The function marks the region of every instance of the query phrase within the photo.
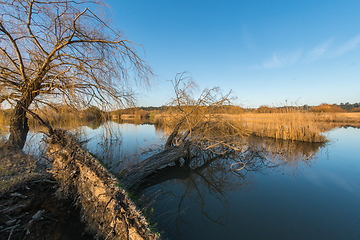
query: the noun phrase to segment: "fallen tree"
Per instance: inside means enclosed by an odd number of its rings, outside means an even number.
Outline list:
[[[52,161],[52,168],[51,172],[62,187],[62,193],[66,195],[72,195],[81,207],[83,216],[88,224],[89,228],[99,236],[106,239],[158,239],[159,237],[151,231],[149,224],[141,212],[129,197],[119,181],[102,166],[100,162],[89,153],[83,150],[78,142],[70,135],[64,131],[55,128],[47,140],[48,146],[47,151],[48,155]]]
[[[149,176],[156,171],[181,160],[190,157],[193,153],[210,152],[220,156],[229,153],[229,151],[241,151],[246,145],[246,139],[242,137],[249,135],[242,128],[235,126],[221,117],[220,113],[226,111],[226,107],[230,105],[231,101],[231,92],[227,94],[222,94],[219,88],[205,89],[196,100],[192,91],[198,86],[189,78],[185,76],[185,73],[178,74],[173,82],[175,97],[170,102],[169,112],[164,113],[161,120],[164,128],[172,129],[161,151],[136,164],[129,166],[122,170],[119,177],[126,187],[131,190],[135,188],[143,182]]]
[[[149,224],[141,212],[129,197],[122,185],[106,168],[102,166],[101,162],[88,152],[83,149],[78,141],[64,130],[54,129],[43,121],[38,115],[29,110],[23,105],[19,103],[23,110],[30,114],[48,129],[47,150],[47,155],[48,159],[52,164],[51,173],[56,180],[61,186],[61,191],[60,196],[67,197],[73,197],[82,210],[82,215],[88,225],[90,230],[99,236],[106,239],[131,239],[135,240],[144,239],[159,239],[159,236],[151,230]]]
[[[159,176],[159,172],[173,171],[172,166],[185,165],[190,163],[192,158],[204,156],[204,162],[198,161],[198,166],[192,166],[183,173],[188,176],[193,173],[197,174],[212,188],[221,194],[221,188],[209,181],[201,172],[213,162],[220,159],[225,162],[228,167],[225,172],[231,171],[236,172],[240,177],[244,177],[239,171],[244,168],[248,171],[256,171],[264,167],[274,167],[275,165],[269,162],[250,146],[247,138],[248,134],[245,130],[221,117],[221,113],[230,101],[229,94],[222,95],[217,88],[204,90],[198,99],[194,100],[188,91],[191,87],[192,82],[185,82],[181,75],[175,79],[174,87],[176,96],[173,102],[174,106],[167,115],[173,118],[166,121],[168,129],[172,129],[163,147],[159,152],[136,164],[129,166],[122,170],[120,177],[121,183],[101,165],[101,162],[82,149],[75,139],[62,130],[52,129],[49,125],[48,155],[53,161],[53,175],[62,186],[63,193],[75,196],[91,229],[104,238],[119,239],[156,239],[157,235],[152,232],[146,220],[129,198],[125,190],[140,190],[148,184],[154,184],[177,177],[168,175],[164,178],[156,180]],[[21,104],[19,105],[45,125],[43,121]]]

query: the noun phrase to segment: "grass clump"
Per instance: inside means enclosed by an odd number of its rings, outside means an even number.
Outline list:
[[[16,189],[23,186],[24,183],[31,180],[44,179],[49,176],[44,166],[39,164],[38,160],[34,158],[19,151],[9,148],[5,145],[1,145],[0,148],[0,196],[5,193]]]

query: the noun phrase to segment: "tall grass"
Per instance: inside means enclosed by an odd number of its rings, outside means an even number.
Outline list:
[[[355,112],[351,113],[337,112],[338,113],[320,112],[306,112],[298,110],[288,110],[287,112],[279,113],[254,113],[228,114],[224,113],[208,116],[214,121],[227,121],[237,128],[244,132],[244,134],[250,134],[261,137],[271,137],[269,138],[307,142],[325,142],[326,138],[323,133],[335,127],[346,125],[360,125],[360,113]],[[169,129],[169,131],[174,127],[178,118],[175,113],[166,112],[154,116],[154,123],[159,127]]]
[[[325,137],[320,133],[322,133],[321,129],[314,122],[312,116],[306,113],[296,112],[289,113],[270,113],[248,114],[244,114],[239,116],[240,119],[234,121],[237,122],[240,120],[240,124],[242,124],[247,130],[252,132],[253,135],[261,137],[268,137],[278,139],[298,141],[309,142],[322,142],[326,141]]]
[[[11,110],[4,110],[0,109],[0,144],[1,144],[6,140],[6,136],[8,132],[8,127],[10,118]]]
[[[80,126],[87,126],[91,128],[95,129],[100,126],[103,122],[109,118],[105,113],[96,108],[89,108],[81,111],[69,108],[70,107],[60,107],[56,110],[49,108],[47,108],[32,110],[34,112],[49,125],[56,128],[69,129],[74,129]],[[12,109],[8,109],[6,110],[0,110],[0,142],[4,141],[9,132],[9,128]],[[47,129],[39,123],[39,121],[28,114],[28,122],[30,130],[37,131],[47,131]]]
[[[297,110],[293,110],[286,113],[249,113],[238,115],[231,115],[225,116],[233,121],[243,125],[247,130],[251,131],[254,135],[262,137],[269,137],[277,139],[290,140],[308,142],[324,142],[326,139],[323,133],[335,127],[350,124],[360,124],[360,113],[329,113],[323,112],[319,113],[315,112],[302,112]]]

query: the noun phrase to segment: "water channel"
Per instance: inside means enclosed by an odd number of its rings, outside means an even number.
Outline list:
[[[138,193],[147,204],[148,209],[155,209],[150,221],[157,223],[158,231],[164,231],[163,237],[171,239],[324,239],[360,239],[360,129],[349,127],[334,129],[326,133],[329,142],[325,144],[304,144],[266,139],[250,139],[246,151],[219,158],[210,154],[194,160],[167,167],[147,182]],[[82,137],[88,139],[86,146],[89,151],[102,158],[115,173],[125,166],[145,158],[148,154],[140,154],[145,150],[153,150],[163,143],[165,135],[161,130],[150,124],[137,125],[108,122],[104,125],[79,127],[77,131]],[[30,132],[26,150],[38,154],[34,149],[38,148],[41,134]]]

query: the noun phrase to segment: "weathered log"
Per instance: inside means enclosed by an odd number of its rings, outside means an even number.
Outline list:
[[[144,180],[147,176],[159,169],[168,165],[188,155],[189,154],[188,150],[190,145],[190,141],[186,141],[181,144],[177,146],[170,146],[166,148],[161,152],[150,157],[134,165],[132,165],[122,171],[120,175],[121,182],[129,189],[133,189],[135,187]]]
[[[210,158],[205,162],[201,165],[192,169],[190,166],[190,162],[194,159],[190,158],[186,158],[184,163],[180,165],[180,162],[175,162],[175,165],[165,167],[159,170],[154,172],[146,177],[139,185],[136,189],[137,192],[140,192],[152,186],[154,186],[170,180],[178,179],[183,180],[189,178],[191,174],[195,173],[199,174],[208,167],[210,166],[210,164],[224,156],[216,155]]]
[[[191,142],[188,140],[186,140],[190,133],[198,129],[205,124],[209,122],[203,122],[181,134],[179,132],[181,124],[186,120],[186,116],[179,121],[165,143],[164,150],[159,153],[152,156],[134,165],[129,166],[122,171],[119,177],[120,177],[122,182],[128,189],[132,189],[141,183],[150,175],[156,171],[167,166],[172,163],[176,162],[181,158],[183,158],[189,155],[189,149]]]

